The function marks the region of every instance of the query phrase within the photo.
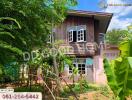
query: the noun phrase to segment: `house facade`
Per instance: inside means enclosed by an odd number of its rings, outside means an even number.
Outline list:
[[[78,70],[78,74],[74,77],[74,81],[78,81],[80,76],[80,74],[88,81],[94,83],[105,83],[106,81],[105,75],[104,75],[102,59],[101,54],[100,52],[102,48],[102,44],[100,44],[100,38],[99,40],[100,33],[106,33],[108,27],[111,19],[112,18],[112,14],[110,13],[94,12],[84,11],[74,10],[70,10],[72,11],[68,11],[67,16],[63,23],[62,23],[58,26],[55,29],[55,34],[54,36],[55,40],[62,40],[63,42],[60,46],[61,49],[64,49],[64,53],[69,56],[73,57],[73,64]],[[73,71],[69,66],[70,65],[65,64],[64,74],[63,74],[67,81],[73,81],[68,78],[69,77],[72,75]]]

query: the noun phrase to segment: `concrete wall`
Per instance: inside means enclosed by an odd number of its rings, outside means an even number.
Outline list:
[[[84,80],[85,78],[88,82],[98,84],[107,84],[107,81],[106,76],[104,72],[103,63],[103,58],[100,56],[94,56],[93,60],[94,58],[94,63],[92,69],[90,66],[90,68],[86,66],[86,72],[87,72],[84,76],[83,74]],[[73,82],[73,78],[72,80],[70,79],[71,75],[70,73],[69,75],[69,68],[67,64],[65,67],[64,74],[64,76],[67,82],[73,83],[71,82]],[[80,76],[79,74],[78,74],[74,76],[74,81],[77,82],[79,80]]]
[[[107,79],[104,71],[103,62],[103,58],[100,56],[95,56],[94,59],[94,66],[95,64],[94,68],[95,66],[94,71],[94,79],[96,80],[94,80],[96,84],[107,84]]]

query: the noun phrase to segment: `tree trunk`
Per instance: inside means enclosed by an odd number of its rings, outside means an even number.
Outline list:
[[[59,77],[59,72],[56,60],[56,56],[53,56],[53,61],[54,71],[57,76],[56,83],[58,90],[59,91],[63,91],[62,86],[61,88],[61,83]]]
[[[59,72],[56,59],[56,51],[53,55],[53,65],[55,74],[57,75],[56,84],[59,91],[60,91],[64,90],[62,89],[59,77]],[[52,47],[54,51],[55,49],[54,41],[55,43],[55,41],[53,37],[54,37],[53,27],[54,29],[53,17],[52,19],[52,38],[51,36],[52,42]]]

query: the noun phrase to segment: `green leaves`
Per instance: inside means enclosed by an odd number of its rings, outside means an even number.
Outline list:
[[[10,45],[3,41],[0,41],[0,48],[8,49],[9,50],[13,52],[17,53],[21,55],[22,53],[23,52],[19,49]]]
[[[18,28],[21,29],[21,27],[19,23],[16,19],[9,17],[0,17],[0,21],[5,20],[11,21],[16,23]]]
[[[107,32],[106,37],[106,42],[110,44],[117,45],[121,43],[122,41],[127,40],[131,38],[132,38],[132,36],[130,32],[126,30],[114,29],[112,30]]]
[[[107,59],[103,59],[105,60],[102,62],[104,62],[104,66],[105,72],[107,76],[108,84],[109,85],[116,96],[117,97],[120,91],[118,88],[118,84],[117,83],[115,74],[113,69],[112,68],[114,65],[114,63],[110,65]]]
[[[124,57],[128,57],[129,55],[129,41],[125,41],[119,44],[119,50],[121,50],[121,56]]]
[[[119,89],[120,88],[122,88],[122,90],[119,94],[119,98],[120,97],[124,99],[126,95],[127,96],[129,94],[126,94],[128,90],[128,89],[132,89],[131,85],[129,84],[132,83],[132,78],[131,77],[132,73],[132,69],[130,68],[129,63],[127,58],[122,58],[124,59],[120,62],[117,60],[115,60],[115,64],[114,69],[116,77],[116,80],[118,84]]]
[[[131,68],[132,68],[132,57],[128,57],[128,62]]]
[[[0,78],[3,73],[3,67],[0,63]]]
[[[132,57],[130,52],[132,52],[131,46],[132,42],[129,40],[127,41],[122,42],[119,46],[120,51],[121,49],[121,54],[119,58],[118,56],[118,58],[114,60],[109,64],[108,60],[104,59],[104,67],[106,75],[107,75],[108,83],[115,95],[117,97],[119,96],[121,100],[125,100],[125,97],[130,95],[130,92],[128,91],[132,91],[132,84],[131,86],[132,80]]]
[[[0,32],[0,36],[3,35],[7,35],[14,39],[16,38],[9,32]]]
[[[16,0],[0,0],[0,40],[6,42],[6,45],[5,43],[1,43],[1,49],[3,45],[4,47],[2,50],[6,48],[7,49],[11,50],[11,54],[13,50],[13,52],[16,51],[20,53],[22,51],[31,51],[35,48],[40,48],[45,47],[46,43],[47,35],[51,33],[52,29],[52,24],[54,24],[56,26],[64,20],[65,16],[65,14],[70,4],[76,4],[76,0]],[[6,54],[10,53],[10,52],[5,51],[8,53]],[[10,55],[13,56],[15,55]],[[20,58],[22,57],[17,57]]]
[[[4,64],[3,65],[9,61],[9,59],[11,59],[17,55],[22,55],[22,50],[19,50],[21,49],[15,46],[14,45],[13,43],[16,39],[16,33],[13,33],[14,30],[22,28],[21,27],[19,23],[16,19],[9,17],[0,17],[0,64]],[[6,57],[7,56],[9,57]]]

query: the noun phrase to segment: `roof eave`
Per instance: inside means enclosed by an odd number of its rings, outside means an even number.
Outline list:
[[[93,16],[96,17],[102,17],[106,16],[108,19],[108,24],[107,22],[105,26],[107,27],[103,30],[103,33],[106,33],[111,20],[113,15],[112,13],[100,12],[93,12],[89,11],[75,10],[70,10],[66,13],[69,15],[76,16],[91,17]]]

